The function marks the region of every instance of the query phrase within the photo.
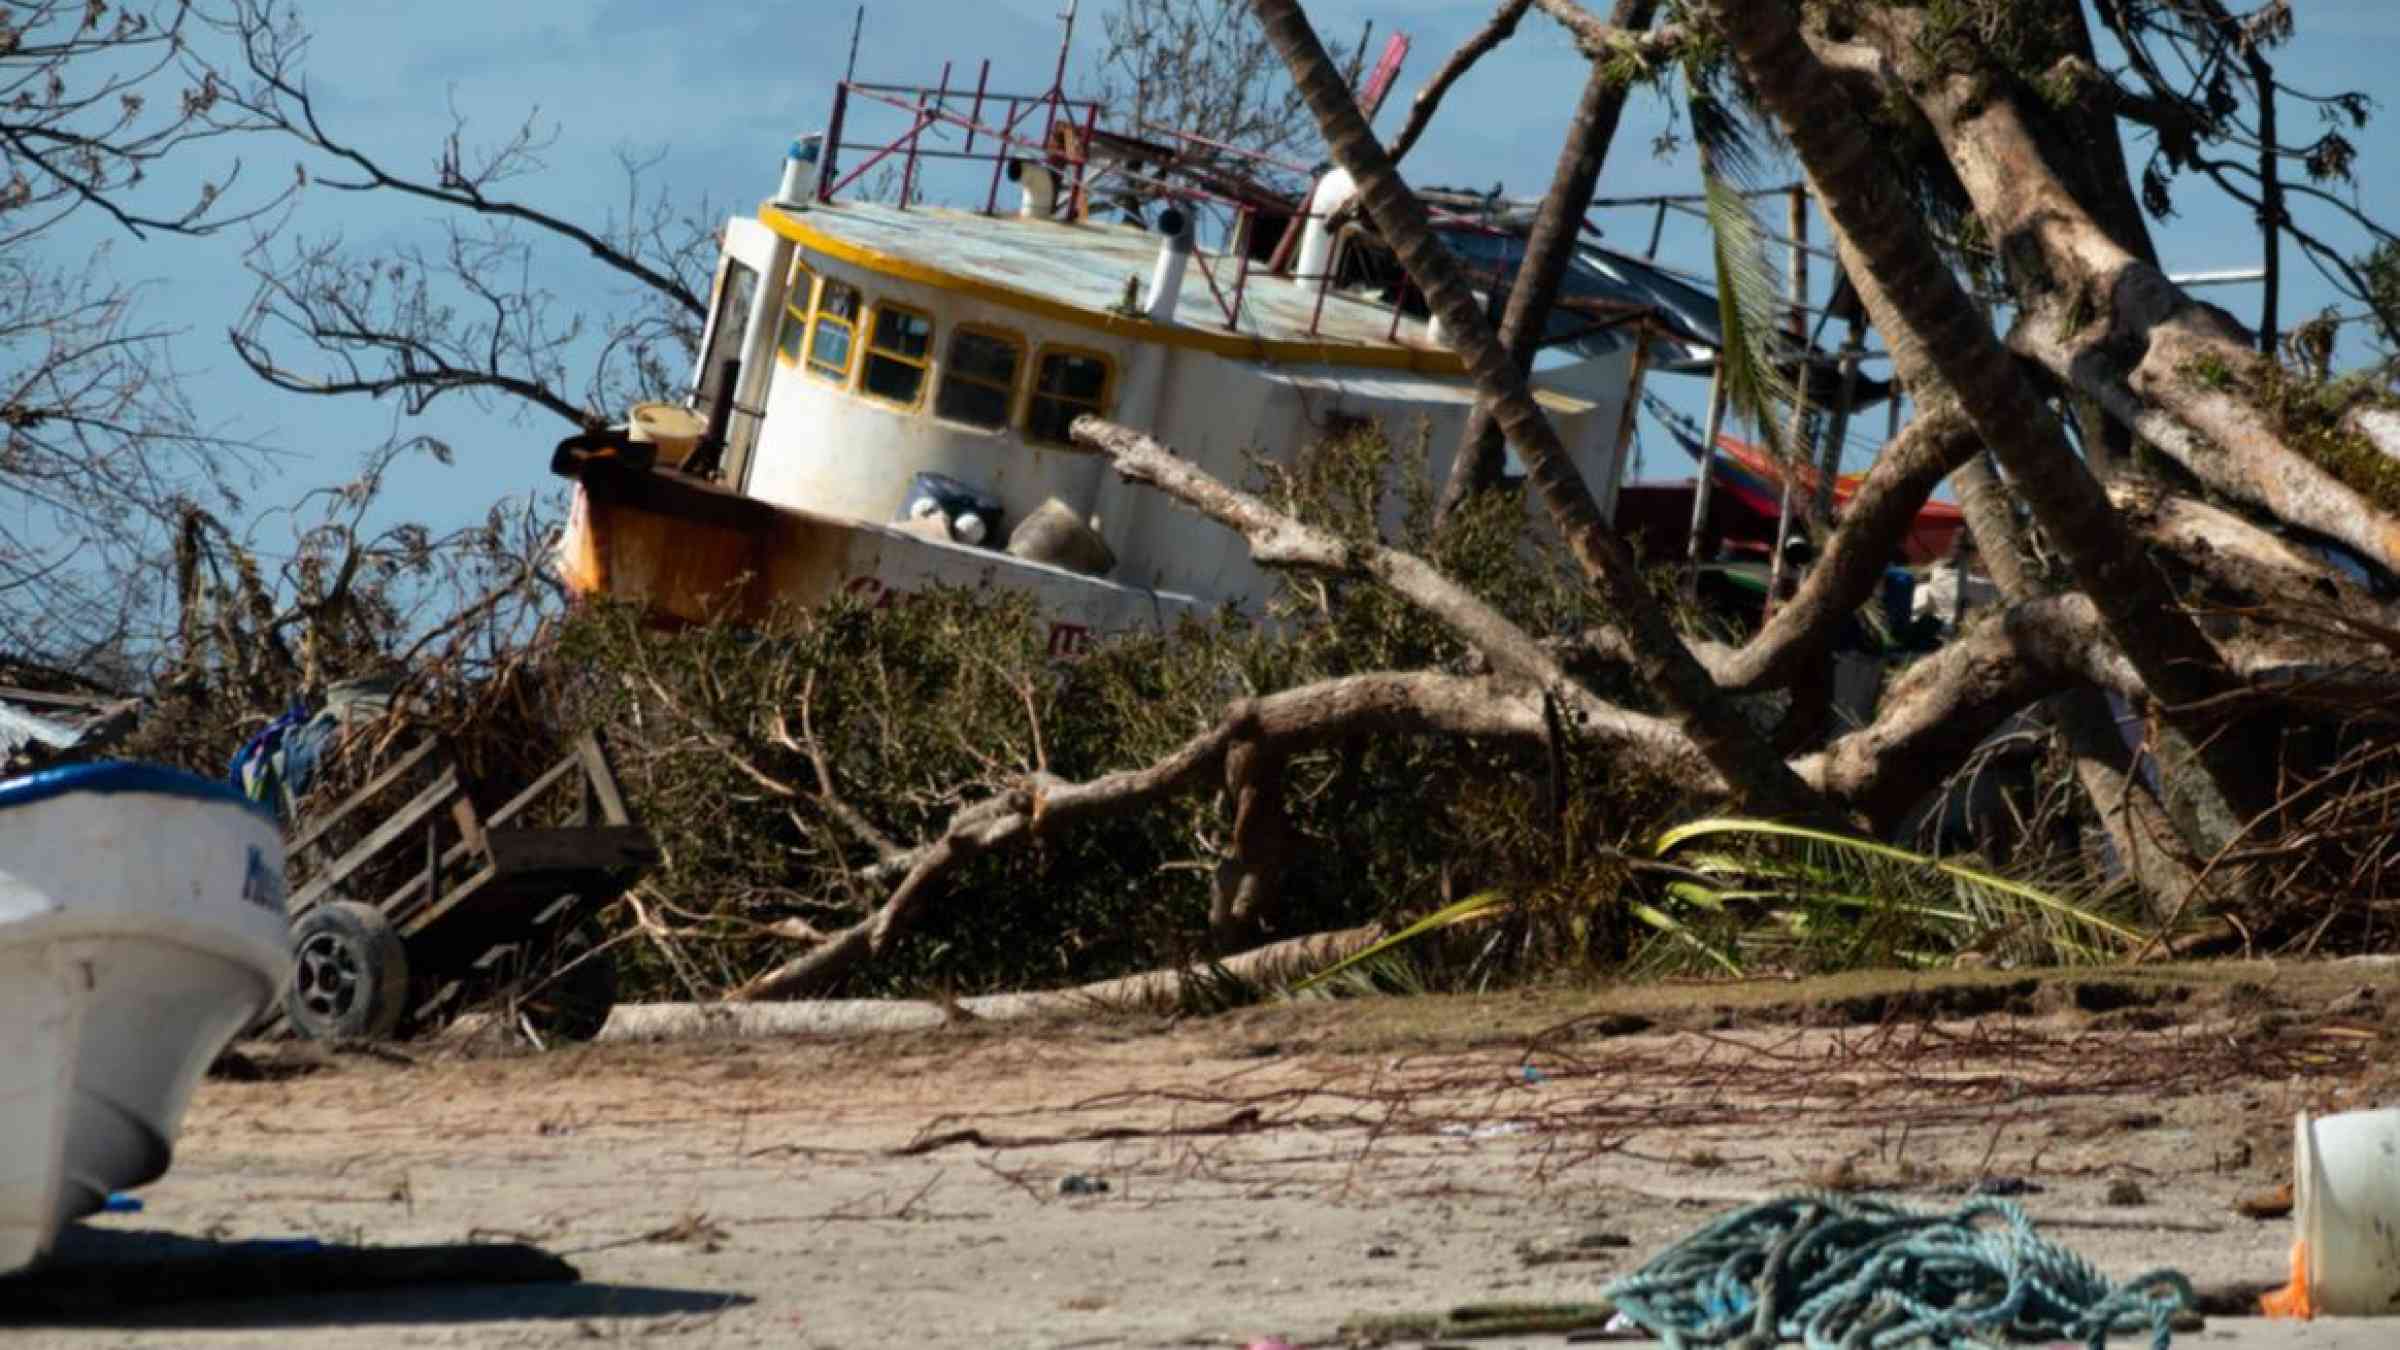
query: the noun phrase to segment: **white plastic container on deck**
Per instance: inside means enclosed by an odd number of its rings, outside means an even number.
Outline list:
[[[2310,1309],[2318,1316],[2400,1316],[2400,1108],[2311,1116],[2301,1112],[2296,1121],[2293,1218],[2305,1248]]]

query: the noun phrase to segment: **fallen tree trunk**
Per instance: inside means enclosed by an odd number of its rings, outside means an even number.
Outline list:
[[[2080,594],[2043,598],[1992,612],[1903,673],[1885,694],[1874,722],[1798,762],[1802,776],[1864,815],[1875,832],[1884,833],[2008,718],[2077,681],[2138,688],[2139,680],[2109,643],[2095,607]]]
[[[1545,734],[1540,699],[1529,688],[1431,673],[1350,676],[1246,701],[1211,728],[1155,764],[1076,784],[1034,774],[954,813],[941,837],[905,855],[906,874],[872,916],[834,935],[826,943],[735,991],[737,999],[799,997],[829,989],[910,926],[959,866],[981,852],[1086,820],[1151,805],[1176,794],[1221,782],[1228,755],[1240,744],[1260,746],[1282,754],[1357,734],[1401,735],[1427,733],[1498,736],[1537,741]],[[1628,746],[1634,752],[1678,749],[1672,729],[1657,727],[1646,746]]]
[[[1288,517],[1259,499],[1226,486],[1140,431],[1091,416],[1078,418],[1071,431],[1078,445],[1105,454],[1123,478],[1152,486],[1242,535],[1260,566],[1304,569],[1372,578],[1442,622],[1487,656],[1499,674],[1563,698],[1577,719],[1578,733],[1662,754],[1693,754],[1695,743],[1668,721],[1626,710],[1598,698],[1566,673],[1557,656],[1480,598],[1413,554],[1379,545],[1358,545]],[[1627,658],[1639,669],[1640,657],[1628,639]]]
[[[1438,618],[1483,654],[1496,675],[1386,672],[1338,678],[1236,703],[1218,722],[1155,763],[1077,783],[1037,771],[1002,783],[987,797],[956,809],[937,839],[889,854],[858,875],[878,883],[899,882],[869,917],[734,992],[744,1001],[822,994],[909,929],[967,861],[988,850],[1202,789],[1231,789],[1236,813],[1234,869],[1220,889],[1220,934],[1261,917],[1254,907],[1275,889],[1282,767],[1294,754],[1360,736],[1469,735],[1544,747],[1552,742],[1546,703],[1555,699],[1583,743],[1646,759],[1700,797],[1733,795],[1682,728],[1608,702],[1566,672],[1560,656],[1420,557],[1313,528],[1211,477],[1145,435],[1087,416],[1072,427],[1077,444],[1107,455],[1126,480],[1148,484],[1241,534],[1260,564],[1371,578]],[[2147,698],[2149,685],[2113,641],[2101,607],[2084,594],[2032,598],[1997,612],[1902,676],[1871,725],[1781,769],[1812,794],[1838,828],[1846,810],[1883,831],[1943,779],[2004,719],[2060,689],[2099,687]],[[2235,685],[2228,695],[2289,696],[2265,685]],[[2372,673],[2400,688],[2387,663]],[[1250,913],[1232,912],[1247,894]]]
[[[2072,325],[2061,302],[2033,306],[2010,331],[2010,345],[2070,387],[2096,400],[2104,410],[2205,484],[2291,524],[2342,542],[2387,569],[2400,570],[2400,517],[2288,445],[2250,402],[2215,387],[2199,371],[2256,371],[2260,359],[2233,338],[2147,333],[2145,365],[2137,366],[2120,357],[2108,331]],[[2239,352],[2240,367],[2227,364],[2227,352]],[[2374,453],[2394,453],[2378,441],[2371,441]]]
[[[1885,567],[1941,480],[1982,447],[1971,425],[1948,399],[1925,400],[1906,429],[1879,453],[1862,486],[1793,597],[1775,608],[1760,631],[1740,648],[1701,655],[1716,683],[1729,691],[1757,692],[1784,687],[1829,649],[1843,617],[1867,603],[1880,585]]]
[[[998,1020],[1132,1010],[1169,1013],[1181,1006],[1187,991],[1209,997],[1228,978],[1255,986],[1285,988],[1341,962],[1389,936],[1382,924],[1374,924],[1276,941],[1220,960],[1136,973],[1062,989],[964,997],[945,1004],[927,1000],[811,1000],[800,1006],[814,1011],[783,1017],[758,1006],[762,998],[746,986],[727,995],[726,1003],[627,1005],[615,1009],[599,1039],[666,1039],[686,1036],[923,1029],[957,1021],[961,1012],[972,1019]]]
[[[2184,912],[2202,894],[2203,870],[2168,815],[2156,787],[2155,773],[2144,773],[2146,749],[2138,752],[2126,742],[2110,700],[2096,687],[2068,688],[2048,700],[2054,723],[2074,767],[2077,782],[2125,870],[2144,899],[2153,923]],[[1969,527],[1982,542],[1987,568],[2011,606],[2036,600],[2032,552],[1997,474],[1986,457],[1979,456],[1960,468],[1954,480]],[[2112,501],[2118,501],[2118,485],[2111,485]]]

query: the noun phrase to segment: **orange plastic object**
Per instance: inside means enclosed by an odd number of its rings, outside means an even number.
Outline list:
[[[2313,1319],[2314,1312],[2309,1293],[2308,1247],[2305,1239],[2296,1238],[2292,1248],[2290,1282],[2285,1288],[2263,1295],[2260,1300],[2262,1312],[2268,1317],[2307,1320]]]

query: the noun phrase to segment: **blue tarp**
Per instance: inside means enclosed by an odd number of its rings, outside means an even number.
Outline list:
[[[253,800],[263,802],[280,812],[287,803],[307,792],[320,764],[347,720],[357,716],[375,716],[388,709],[399,680],[387,677],[338,682],[328,689],[323,706],[314,708],[300,699],[245,743],[228,764],[228,780]]]

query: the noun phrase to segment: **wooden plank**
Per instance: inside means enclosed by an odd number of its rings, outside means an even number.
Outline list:
[[[491,813],[484,821],[487,827],[501,827],[520,814],[541,796],[579,766],[580,762],[577,756],[569,755],[556,762],[529,786]]]
[[[386,788],[437,748],[438,742],[430,737],[345,800],[330,815],[320,818],[287,846],[287,853],[298,853],[312,846],[328,831],[370,798]]]
[[[406,936],[407,915],[410,905],[419,901],[426,888],[426,873],[420,869],[376,904]],[[476,867],[488,866],[488,859],[471,853],[463,841],[451,845],[442,855],[441,863],[444,874],[457,875],[460,868],[471,863]]]
[[[424,849],[426,862],[423,872],[427,894],[437,895],[441,894],[444,871],[442,864],[442,851],[437,826],[429,816],[425,829],[425,842]],[[466,804],[463,794],[461,801],[452,804],[454,810]]]
[[[481,891],[494,880],[497,874],[491,865],[487,864],[449,894],[436,900],[433,904],[407,919],[405,936],[413,937],[424,931]]]
[[[628,826],[633,821],[615,777],[614,770],[598,733],[587,733],[578,739],[577,752],[584,762],[588,779],[597,796],[606,824],[613,826]]]
[[[99,694],[64,694],[48,693],[13,687],[0,687],[0,701],[31,704],[80,710],[96,710],[113,701],[118,701],[116,696]]]
[[[390,817],[364,840],[351,849],[292,898],[288,910],[295,917],[313,907],[351,873],[407,834],[427,816],[443,807],[451,795],[460,790],[455,770],[447,770],[438,779]]]
[[[471,797],[462,796],[460,800],[452,805],[451,812],[462,842],[471,850],[481,852],[485,847],[485,827],[478,817]]]
[[[646,830],[639,827],[616,825],[534,830],[492,830],[487,837],[493,866],[502,878],[513,879],[539,873],[644,869],[658,862],[659,851]]]

